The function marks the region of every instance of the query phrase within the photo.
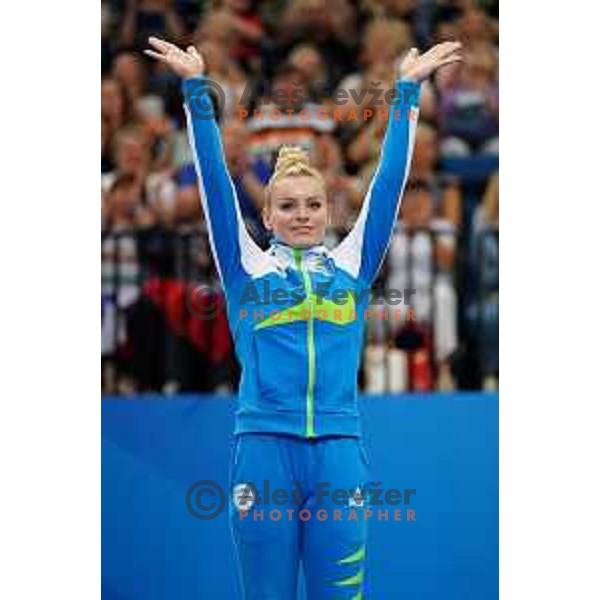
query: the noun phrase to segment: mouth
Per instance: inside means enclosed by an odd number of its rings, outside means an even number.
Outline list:
[[[292,229],[293,233],[298,234],[309,234],[313,232],[313,227],[303,226],[301,227],[297,227]]]

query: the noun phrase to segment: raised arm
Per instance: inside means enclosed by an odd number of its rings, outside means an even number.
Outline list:
[[[352,230],[333,252],[333,257],[339,266],[368,285],[374,280],[388,247],[396,220],[404,187],[409,171],[418,114],[420,83],[441,66],[458,61],[460,57],[457,53],[461,45],[457,42],[447,42],[436,45],[421,57],[415,48],[410,51],[400,65],[399,79],[395,84],[399,104],[389,107],[388,125],[381,149],[379,164],[367,192],[357,220]]]
[[[185,52],[172,44],[156,38],[149,38],[153,49],[144,52],[166,64],[183,79],[184,108],[187,120],[188,135],[194,156],[202,205],[209,232],[211,247],[222,282],[226,289],[231,287],[245,274],[251,273],[262,252],[250,236],[244,224],[234,186],[227,168],[219,131],[215,121],[212,101],[208,93],[212,85],[204,76],[204,60],[192,45]]]

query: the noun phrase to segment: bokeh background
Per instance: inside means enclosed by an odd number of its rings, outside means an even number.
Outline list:
[[[414,323],[373,318],[368,325],[359,380],[360,389],[368,393],[497,389],[498,383],[498,6],[497,2],[402,0],[221,0],[102,0],[102,389],[105,394],[200,392],[228,394],[236,389],[239,373],[224,312],[209,320],[196,318],[194,305],[219,304],[220,297],[185,131],[179,78],[141,54],[149,34],[183,45],[195,44],[205,57],[209,77],[222,85],[226,99],[218,114],[226,155],[248,229],[263,248],[269,241],[260,219],[264,185],[271,173],[274,154],[283,142],[304,146],[327,179],[332,219],[326,243],[336,244],[352,226],[377,162],[386,119],[362,118],[373,97],[370,93],[360,99],[360,90],[391,87],[396,63],[411,46],[423,50],[444,39],[460,39],[464,45],[464,64],[445,68],[423,87],[419,125],[411,171],[394,238],[374,289],[416,289],[412,306],[418,318]],[[355,98],[342,107],[342,119],[277,122],[254,112],[270,108],[269,89],[300,90],[304,102],[284,106],[296,112],[314,105],[331,110],[333,89],[355,90]]]

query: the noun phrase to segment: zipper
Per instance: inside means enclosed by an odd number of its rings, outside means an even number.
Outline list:
[[[313,314],[314,307],[313,303],[312,286],[309,274],[304,267],[304,263],[301,250],[294,248],[293,250],[296,264],[302,275],[309,308],[309,319],[307,323],[307,343],[308,365],[308,379],[306,401],[306,412],[307,418],[306,437],[316,437],[314,426],[314,395],[315,371],[314,323]]]

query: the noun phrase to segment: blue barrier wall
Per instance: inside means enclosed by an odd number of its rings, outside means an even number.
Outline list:
[[[415,522],[393,520],[393,507],[389,507],[390,521],[370,519],[365,599],[378,600],[416,599],[490,600],[498,597],[498,396],[493,394],[458,393],[452,394],[362,397],[361,402],[366,445],[370,452],[372,481],[381,481],[384,488],[416,488],[409,507],[415,510]],[[201,598],[227,600],[240,598],[226,508],[216,519],[203,521],[193,517],[186,507],[186,491],[198,480],[214,480],[226,491],[234,405],[232,399],[206,396],[152,397],[140,398],[104,398],[102,402],[102,599],[107,600],[183,600]]]

